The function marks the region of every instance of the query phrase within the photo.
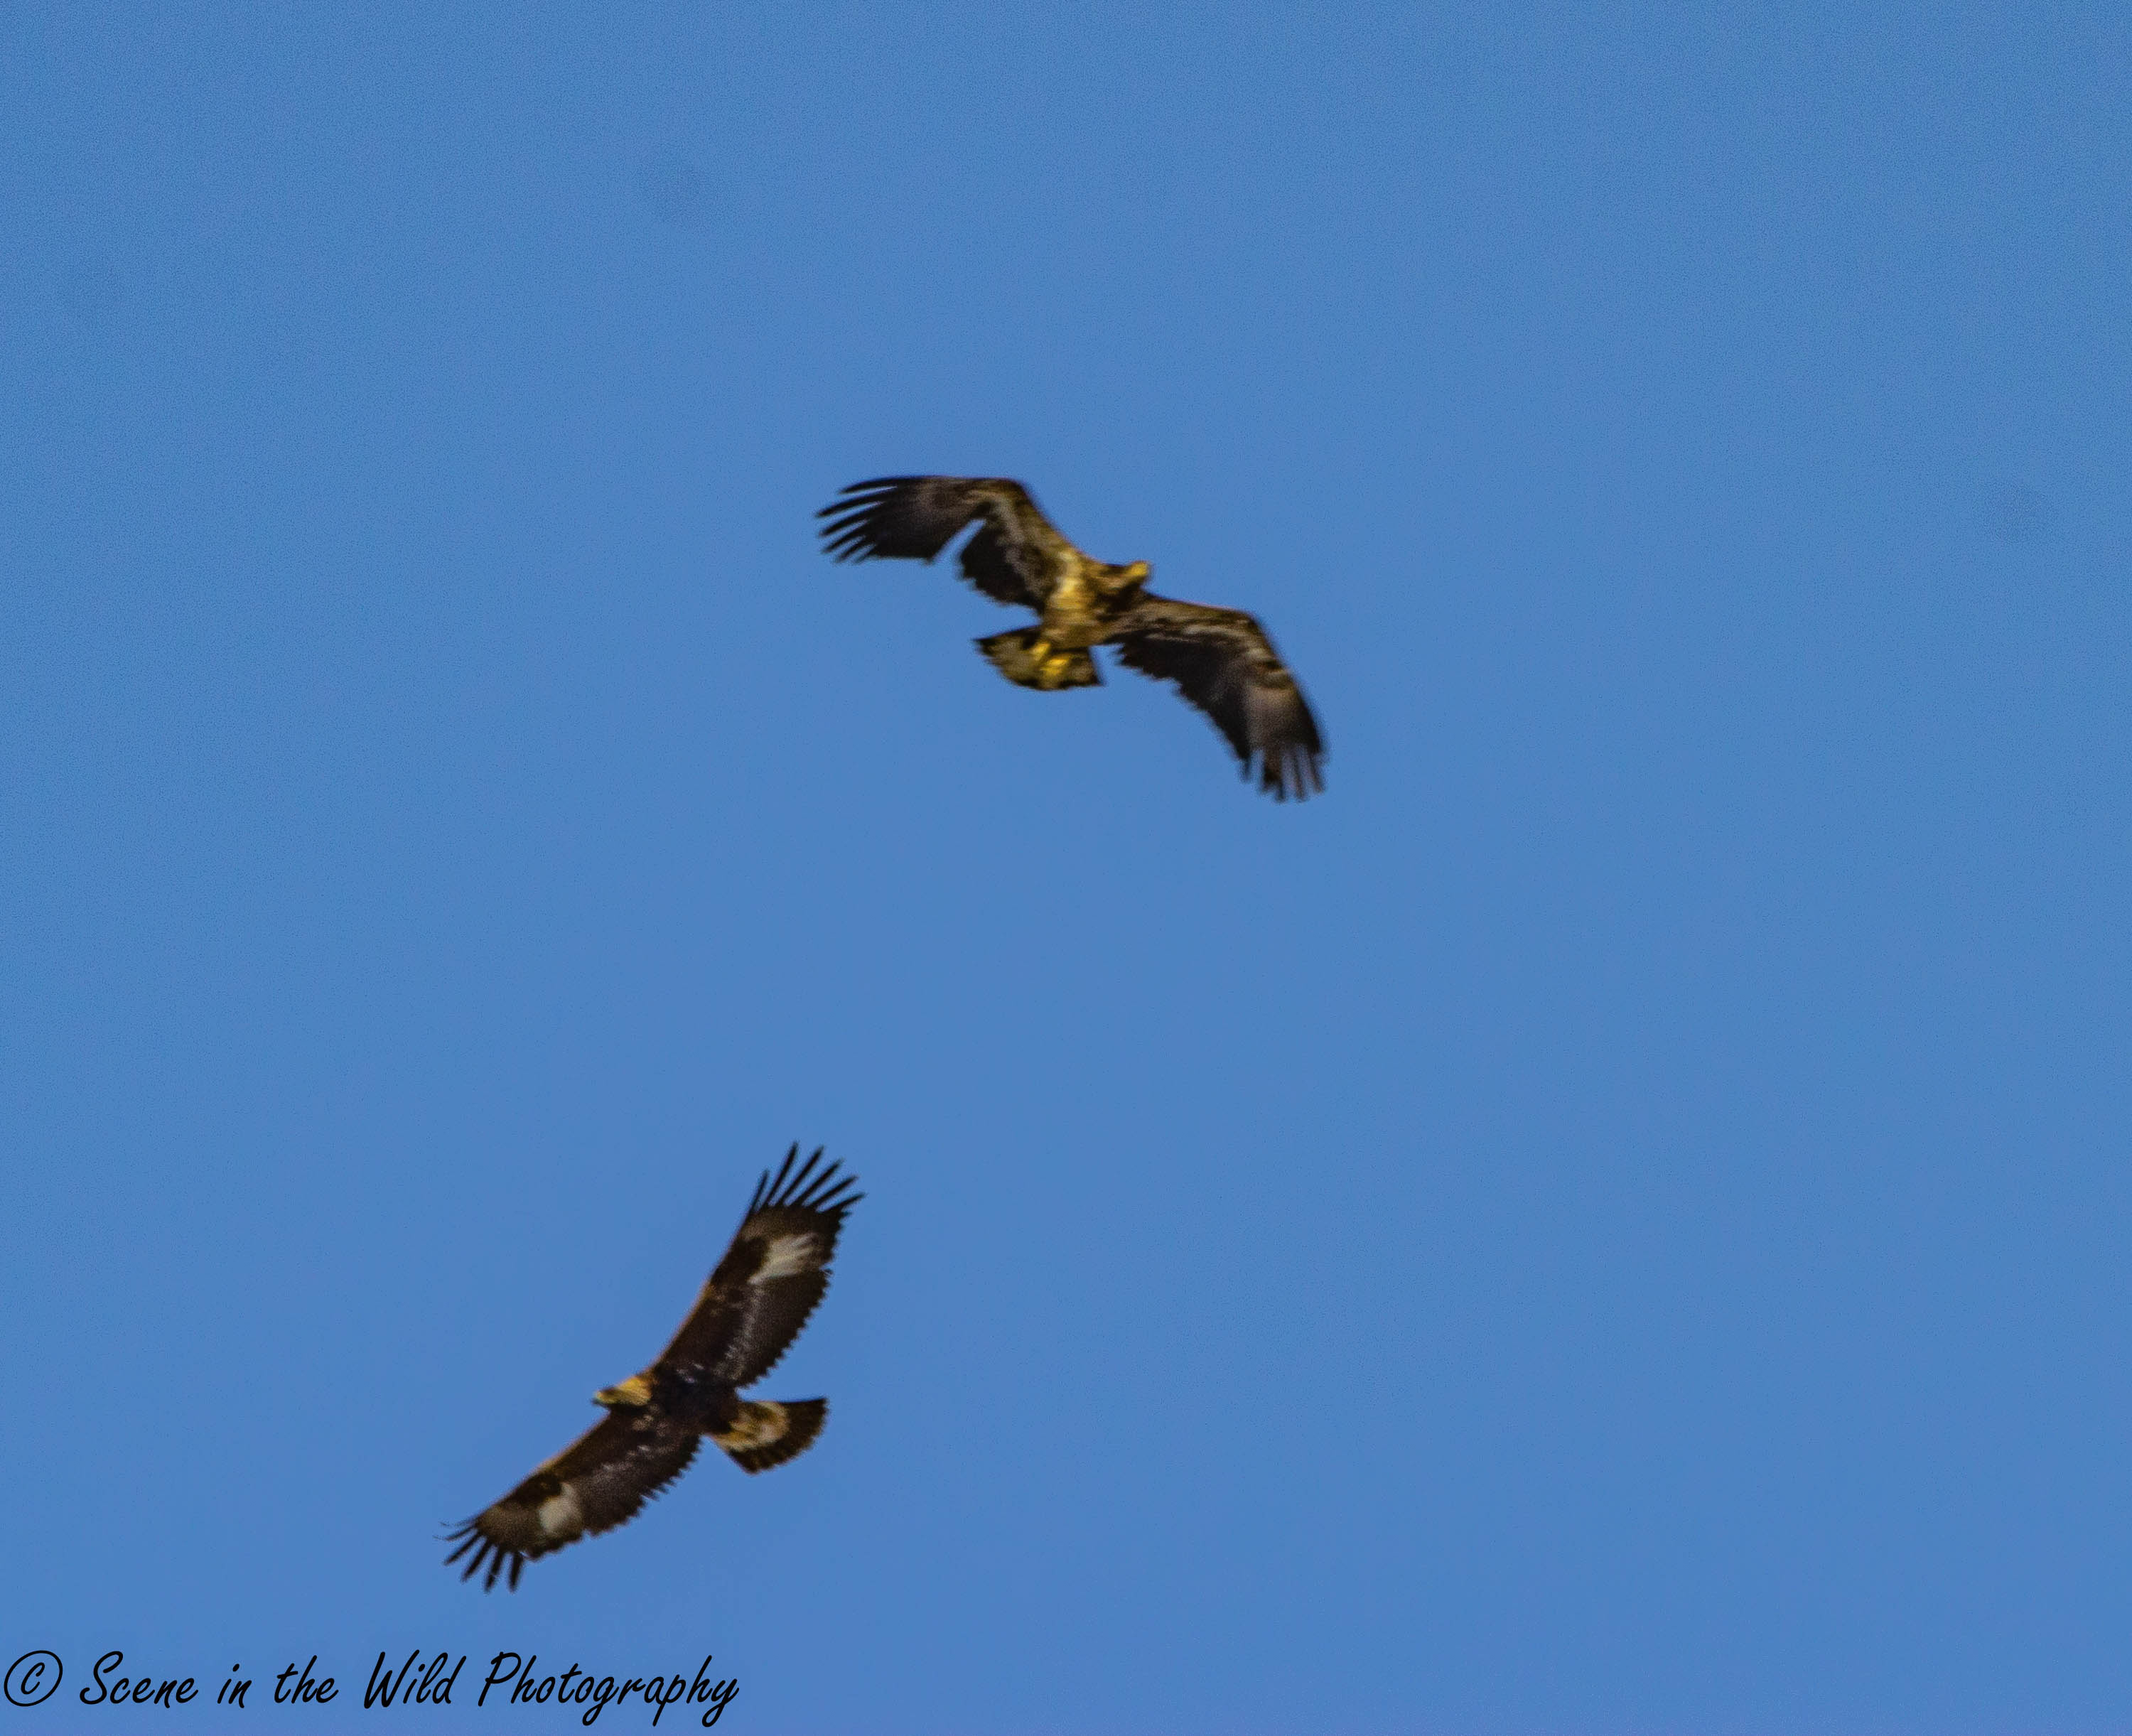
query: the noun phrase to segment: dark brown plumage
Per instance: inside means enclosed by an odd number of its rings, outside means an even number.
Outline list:
[[[695,1306],[659,1360],[638,1374],[594,1396],[609,1414],[497,1502],[449,1533],[451,1562],[472,1551],[462,1579],[486,1569],[485,1590],[506,1571],[514,1590],[525,1562],[625,1523],[689,1467],[704,1435],[751,1474],[783,1463],[805,1451],[821,1431],[827,1401],[744,1401],[737,1391],[769,1373],[801,1330],[828,1286],[828,1268],[845,1215],[861,1197],[835,1162],[818,1171],[820,1149],[798,1167],[795,1144],[774,1176],[766,1170],[734,1240],[703,1288]]]
[[[838,561],[882,558],[932,560],[968,525],[978,525],[958,558],[963,577],[994,601],[1035,610],[1040,626],[980,639],[977,646],[1009,681],[1043,692],[1102,683],[1092,648],[1112,644],[1126,667],[1173,683],[1222,731],[1247,777],[1256,766],[1260,788],[1280,800],[1322,790],[1323,738],[1299,686],[1257,621],[1246,612],[1162,598],[1145,590],[1151,570],[1145,561],[1120,566],[1091,559],[1057,531],[1021,484],[1008,478],[890,477],[852,485],[819,513],[824,549]]]

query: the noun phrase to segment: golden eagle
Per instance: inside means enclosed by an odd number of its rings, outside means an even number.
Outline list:
[[[820,1149],[795,1170],[796,1144],[773,1177],[766,1170],[737,1233],[670,1344],[651,1367],[593,1397],[608,1414],[589,1431],[446,1539],[458,1543],[447,1564],[473,1550],[463,1580],[487,1567],[484,1589],[492,1589],[507,1562],[509,1586],[515,1590],[525,1562],[623,1523],[687,1469],[705,1434],[750,1474],[785,1462],[811,1446],[825,1420],[827,1400],[747,1401],[737,1393],[771,1371],[804,1325],[828,1286],[828,1267],[845,1215],[861,1197],[835,1162],[817,1172]]]
[[[982,521],[959,554],[963,577],[993,600],[1037,611],[1040,625],[977,640],[976,645],[1011,683],[1045,692],[1102,683],[1091,648],[1115,644],[1123,664],[1155,679],[1169,680],[1225,735],[1248,778],[1256,762],[1261,788],[1279,800],[1323,789],[1321,735],[1299,685],[1256,618],[1242,611],[1170,600],[1145,590],[1152,569],[1145,560],[1122,566],[1092,560],[1059,533],[1021,484],[1011,479],[912,476],[878,478],[851,485],[816,516],[830,520],[820,531],[827,551],[838,561],[888,558],[933,559],[968,525]]]

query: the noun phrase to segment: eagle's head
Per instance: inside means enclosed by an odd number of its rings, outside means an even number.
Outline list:
[[[1121,591],[1137,588],[1145,584],[1151,576],[1151,565],[1145,559],[1111,569],[1113,587]]]
[[[602,1389],[593,1396],[593,1402],[612,1411],[622,1408],[642,1408],[649,1405],[653,1398],[650,1384],[641,1373],[617,1385]]]

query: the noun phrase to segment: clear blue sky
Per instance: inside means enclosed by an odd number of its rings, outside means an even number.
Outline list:
[[[0,1643],[202,1677],[436,1646],[636,1672],[716,1660],[743,1681],[726,1727],[812,1732],[2103,1731],[2132,1719],[2128,698],[2132,685],[2132,23],[2115,7],[0,7],[0,1139],[5,1139]],[[1324,799],[1283,809],[1246,790],[1206,723],[1145,681],[1043,698],[1000,682],[968,641],[1018,623],[936,568],[829,565],[811,511],[856,477],[923,470],[1017,475],[1092,554],[1152,561],[1162,590],[1260,611],[1315,699],[1332,748]],[[459,1585],[435,1539],[594,1419],[588,1396],[654,1355],[731,1231],[758,1169],[793,1139],[827,1144],[865,1182],[826,1307],[763,1394],[832,1399],[819,1447],[758,1479],[708,1458],[631,1527],[532,1566],[515,1599]],[[68,1686],[23,1731],[91,1723]]]

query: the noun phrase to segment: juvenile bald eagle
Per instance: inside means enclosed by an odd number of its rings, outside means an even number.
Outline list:
[[[1021,484],[1011,479],[924,476],[884,477],[852,485],[819,514],[825,549],[838,561],[890,558],[934,559],[955,535],[975,521],[982,526],[961,549],[961,572],[980,591],[999,602],[1035,609],[1040,625],[977,640],[977,647],[1011,683],[1045,692],[1102,684],[1091,648],[1113,644],[1126,667],[1175,683],[1182,695],[1210,717],[1231,745],[1247,778],[1256,764],[1261,788],[1279,800],[1323,790],[1321,734],[1298,683],[1256,618],[1242,611],[1166,599],[1148,592],[1149,563],[1117,566],[1088,558],[1054,528]]]
[[[827,1400],[749,1401],[737,1393],[769,1372],[801,1330],[828,1287],[828,1267],[845,1215],[860,1197],[835,1162],[817,1172],[820,1149],[795,1170],[796,1144],[773,1177],[766,1170],[736,1235],[672,1342],[650,1368],[593,1396],[608,1414],[589,1431],[446,1539],[458,1543],[447,1564],[473,1551],[461,1579],[487,1568],[483,1589],[492,1589],[506,1566],[514,1591],[525,1562],[623,1523],[686,1470],[706,1434],[747,1473],[759,1472],[795,1457],[813,1444],[825,1420]]]

